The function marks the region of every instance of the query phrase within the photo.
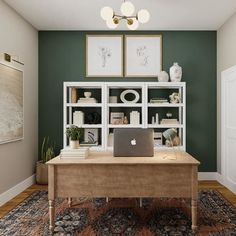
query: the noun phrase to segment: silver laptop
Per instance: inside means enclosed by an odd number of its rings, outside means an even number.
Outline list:
[[[154,134],[153,129],[131,128],[116,128],[118,129],[114,129],[114,140],[113,155],[116,157],[150,157],[154,155]]]

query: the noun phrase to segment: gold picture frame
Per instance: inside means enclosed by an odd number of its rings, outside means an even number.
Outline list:
[[[86,35],[86,77],[123,77],[123,57],[124,59],[123,50],[123,35]]]
[[[162,35],[125,35],[125,60],[124,77],[157,77],[159,72],[162,71]]]

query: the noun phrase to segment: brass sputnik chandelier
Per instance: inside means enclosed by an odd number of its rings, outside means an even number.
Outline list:
[[[106,6],[101,9],[101,15],[102,19],[106,21],[107,27],[111,29],[115,29],[119,24],[121,20],[126,20],[126,24],[129,29],[131,30],[135,30],[139,27],[139,23],[146,23],[148,22],[150,18],[150,14],[149,13],[146,9],[142,9],[137,12],[138,13],[134,15],[135,9],[134,5],[129,1],[125,1],[125,0],[124,1],[121,5],[120,11],[121,10],[122,15],[116,14],[114,10],[110,7]]]

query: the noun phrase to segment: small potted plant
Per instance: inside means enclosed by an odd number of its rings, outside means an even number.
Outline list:
[[[69,139],[69,142],[70,148],[75,149],[77,149],[79,146],[79,140],[82,134],[82,128],[80,128],[74,125],[72,125],[66,129],[66,134]]]
[[[46,163],[48,161],[55,157],[54,148],[52,144],[50,143],[49,138],[50,137],[44,137],[41,149],[41,160],[38,161],[36,165],[36,180],[37,184],[48,184],[48,167]]]

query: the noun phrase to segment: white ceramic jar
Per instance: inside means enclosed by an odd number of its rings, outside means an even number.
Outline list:
[[[170,69],[170,80],[173,82],[180,82],[182,78],[182,67],[179,66],[178,63],[175,62],[171,68]]]

